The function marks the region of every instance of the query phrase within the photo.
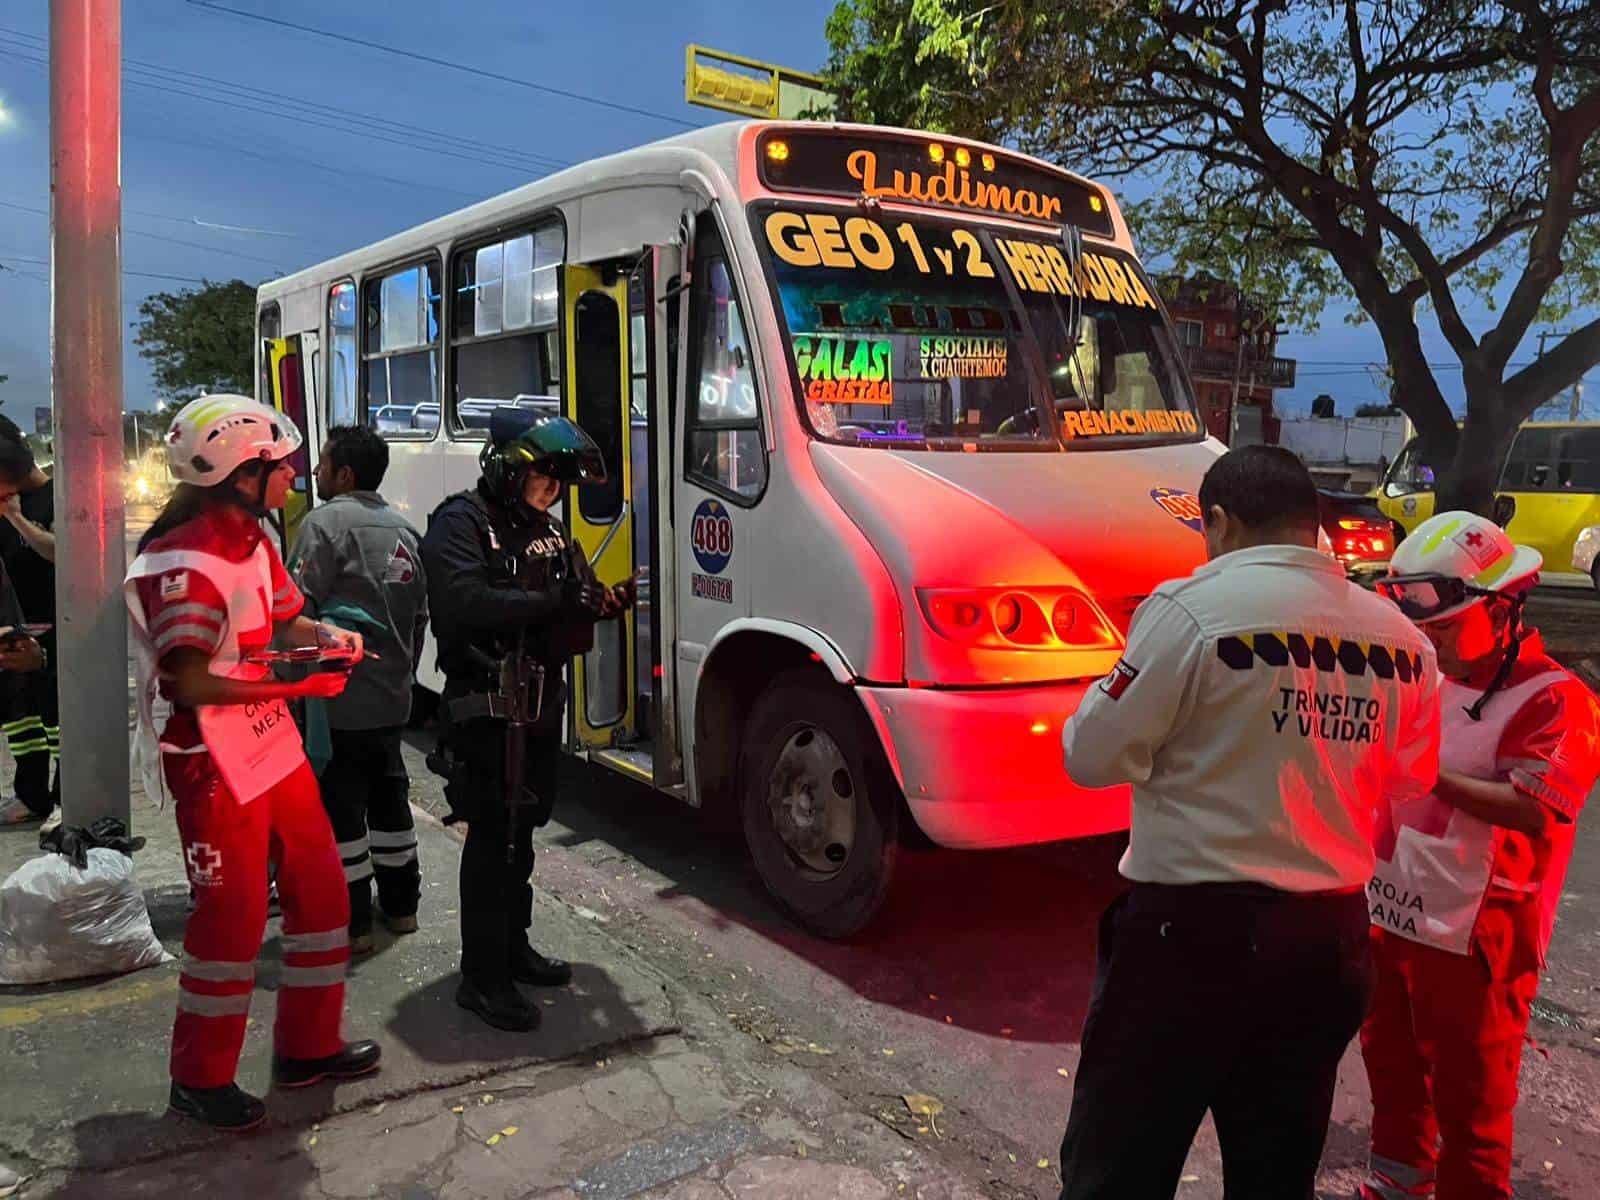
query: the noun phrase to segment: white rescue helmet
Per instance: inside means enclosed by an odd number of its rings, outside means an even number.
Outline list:
[[[1515,544],[1499,525],[1485,517],[1462,510],[1438,514],[1421,523],[1396,549],[1390,562],[1388,575],[1378,582],[1378,590],[1395,602],[1412,621],[1423,623],[1448,618],[1496,594],[1517,594],[1536,584],[1543,561],[1539,551]]]
[[[303,439],[295,424],[283,414],[248,397],[234,394],[203,395],[186,404],[174,417],[165,441],[170,470],[177,481],[208,488],[222,482],[239,466],[252,460],[279,461],[300,448]]]

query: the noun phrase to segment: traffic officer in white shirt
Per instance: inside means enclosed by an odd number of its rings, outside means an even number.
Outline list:
[[[1304,465],[1286,449],[1253,445],[1221,456],[1208,472],[1199,491],[1209,562],[1188,577],[1163,584],[1136,611],[1123,661],[1087,698],[1063,730],[1065,769],[1083,787],[1133,784],[1130,844],[1119,869],[1133,884],[1101,921],[1099,959],[1062,1155],[1063,1199],[1144,1200],[1174,1196],[1192,1137],[1208,1109],[1217,1127],[1229,1200],[1308,1200],[1325,1139],[1338,1062],[1364,1016],[1372,981],[1364,890],[1374,870],[1374,832],[1391,799],[1427,793],[1437,774],[1439,743],[1437,666],[1432,646],[1391,603],[1350,583],[1338,563],[1317,551],[1318,496]]]

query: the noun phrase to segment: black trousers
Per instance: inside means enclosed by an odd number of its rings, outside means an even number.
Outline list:
[[[4,724],[0,725],[15,763],[14,789],[18,798],[37,816],[46,817],[60,803],[60,780],[56,768],[59,755],[59,710],[54,641],[47,635],[45,642],[52,662],[43,670],[15,674],[4,682]]]
[[[395,726],[368,730],[331,730],[332,756],[321,777],[322,795],[342,858],[350,896],[350,933],[356,937],[371,932],[373,879],[383,911],[390,917],[415,916],[420,899],[420,870],[415,829],[409,802],[409,781],[401,752],[402,727]]]
[[[1063,1200],[1169,1200],[1177,1190],[1188,1149],[1206,1111],[1211,1111],[1221,1144],[1226,1200],[1309,1200],[1328,1128],[1338,1064],[1366,1012],[1373,980],[1364,894],[1296,895],[1253,885],[1138,886],[1110,906],[1101,921],[1098,969],[1082,1041],[1082,1054],[1062,1150]]]
[[[468,722],[453,735],[454,752],[463,769],[447,790],[453,815],[469,822],[460,869],[461,973],[483,988],[510,986],[512,961],[529,946],[528,931],[532,922],[533,829],[547,822],[555,795],[560,748],[560,733],[527,734],[524,783],[529,801],[518,808],[513,838],[503,782],[505,724],[484,718]]]

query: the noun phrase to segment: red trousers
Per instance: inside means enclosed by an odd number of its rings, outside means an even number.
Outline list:
[[[341,1025],[348,944],[349,899],[341,861],[313,772],[308,763],[247,804],[240,805],[216,771],[208,754],[163,755],[167,781],[174,798],[186,865],[197,904],[188,921],[171,1060],[172,1080],[187,1087],[212,1088],[234,1083],[254,982],[254,964],[267,922],[269,858],[274,864],[283,917],[283,960],[275,1029],[275,1052],[289,1058],[319,1058],[337,1053],[343,1046]]]
[[[1492,937],[1477,936],[1471,954],[1458,955],[1377,930],[1372,933],[1376,984],[1370,1013],[1360,1033],[1373,1099],[1371,1176],[1362,1195],[1386,1200],[1437,1196],[1444,1200],[1503,1200],[1510,1197],[1513,1120],[1523,1041],[1538,980],[1537,949],[1528,942],[1525,916],[1534,903],[1502,908],[1490,901],[1480,917],[1480,929],[1493,928]]]

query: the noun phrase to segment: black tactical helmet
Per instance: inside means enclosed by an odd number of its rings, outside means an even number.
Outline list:
[[[565,483],[603,483],[607,478],[600,449],[583,429],[563,416],[529,410],[508,408],[495,410],[490,419],[490,437],[480,454],[480,467],[485,484],[496,497],[508,504],[520,498],[522,482],[529,468]]]

